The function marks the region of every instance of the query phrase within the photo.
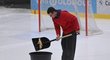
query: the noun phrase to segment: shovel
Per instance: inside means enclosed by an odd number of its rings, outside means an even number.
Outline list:
[[[32,38],[32,40],[34,47],[36,51],[41,50],[47,48],[49,48],[51,44],[51,42],[56,41],[58,39],[49,40],[48,38],[44,37],[40,37],[38,38]],[[71,34],[70,34],[60,37],[60,39],[65,38],[73,35]]]

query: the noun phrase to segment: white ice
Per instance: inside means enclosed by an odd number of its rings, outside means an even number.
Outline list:
[[[50,30],[44,31],[40,33],[38,31],[37,15],[33,15],[31,14],[31,10],[27,9],[20,9],[8,8],[0,7],[0,60],[31,60],[30,57],[29,53],[31,52],[35,52],[34,45],[33,47],[32,40],[30,40],[34,37],[40,37],[44,36],[49,38],[50,39],[54,39],[55,37],[55,32],[54,30]],[[110,35],[110,20],[108,19],[97,19],[96,22],[98,26],[103,32],[103,34],[99,35],[86,36],[80,35],[77,38],[77,44],[76,51],[75,60],[110,60]],[[52,42],[51,46],[48,48],[41,51],[53,52],[52,56],[51,60],[61,60],[61,54],[62,52],[60,42],[62,41],[54,41],[56,42]]]

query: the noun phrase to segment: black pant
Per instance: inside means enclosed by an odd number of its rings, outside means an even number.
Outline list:
[[[76,46],[76,42],[77,34],[74,32],[72,32],[72,36],[68,37],[62,39],[61,43],[63,52],[62,53],[62,60],[74,60],[75,52]]]

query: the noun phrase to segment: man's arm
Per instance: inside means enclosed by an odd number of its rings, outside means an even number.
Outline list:
[[[60,26],[53,20],[56,33],[56,37],[57,35],[56,39],[59,40],[61,34],[59,33],[61,33],[60,30]]]

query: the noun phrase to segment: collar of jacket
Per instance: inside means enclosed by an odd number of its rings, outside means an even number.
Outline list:
[[[57,14],[58,15],[54,18],[56,19],[60,17],[61,11],[62,10],[56,10]]]

